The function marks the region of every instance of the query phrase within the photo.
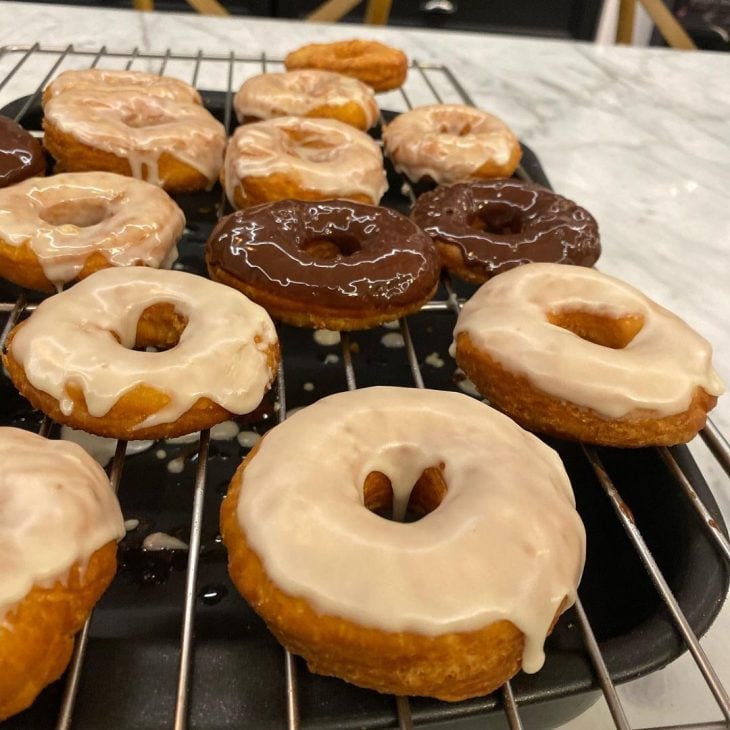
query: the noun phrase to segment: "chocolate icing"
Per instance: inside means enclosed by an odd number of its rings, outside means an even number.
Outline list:
[[[496,179],[441,187],[420,197],[412,210],[412,219],[438,243],[452,244],[461,248],[466,266],[480,272],[486,278],[524,263],[547,262],[590,266],[599,258],[601,249],[597,223],[588,212],[571,201],[545,188],[513,179]]]
[[[27,178],[44,174],[46,165],[45,159],[42,148],[39,142],[16,122],[8,117],[0,116],[0,188],[8,186],[21,181]]]
[[[440,267],[437,253],[429,237],[408,218],[390,209],[340,200],[313,202],[286,200],[257,206],[233,213],[220,221],[207,242],[206,255],[209,271],[221,269],[241,282],[306,306],[353,310],[373,308],[379,310],[406,305],[429,295],[437,283]]]

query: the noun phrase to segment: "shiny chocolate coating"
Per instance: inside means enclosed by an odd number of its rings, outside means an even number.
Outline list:
[[[0,116],[0,189],[34,176],[44,175],[46,166],[45,157],[40,143],[16,122],[8,117]]]
[[[438,255],[430,238],[408,218],[390,209],[342,200],[310,202],[284,199],[238,211],[221,220],[210,236],[206,246],[206,259],[212,276],[219,270],[248,285],[302,305],[354,312],[365,309],[379,310],[408,305],[428,296],[437,284],[440,268]]]
[[[475,271],[487,278],[524,263],[547,262],[590,266],[599,258],[601,250],[597,222],[588,212],[571,201],[543,187],[510,178],[504,178],[444,186],[420,196],[411,213],[413,220],[438,243],[455,245],[461,250],[466,267]]]

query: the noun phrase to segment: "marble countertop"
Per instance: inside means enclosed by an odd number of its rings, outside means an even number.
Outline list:
[[[501,116],[537,154],[555,189],[589,209],[599,221],[603,240],[602,270],[625,279],[683,317],[714,344],[717,369],[730,384],[730,339],[727,335],[730,306],[730,124],[730,54],[690,53],[656,49],[623,48],[502,36],[340,25],[320,25],[262,19],[220,18],[3,2],[0,45],[39,43],[57,47],[73,43],[76,49],[96,49],[103,43],[111,50],[198,52],[278,57],[306,42],[355,37],[373,37],[404,49],[414,60],[447,64],[478,106]],[[686,655],[662,671],[620,687],[620,694],[634,727],[716,720],[721,716],[693,663]],[[726,607],[703,643],[726,686],[730,689],[730,607]],[[728,519],[730,515],[728,482],[698,440],[692,447]],[[564,727],[575,730],[613,728],[603,701]],[[34,89],[18,75],[0,91],[0,105]],[[725,434],[730,434],[730,396],[724,396],[712,417]],[[219,68],[202,67],[199,85],[205,88],[223,88]],[[393,92],[381,100],[383,108],[404,109],[403,97]],[[415,78],[414,103],[427,103],[429,91]],[[171,60],[166,73],[183,77],[190,72]],[[0,79],[9,71],[16,58],[0,58]],[[35,68],[37,85],[46,69]],[[237,68],[236,84],[248,72]]]

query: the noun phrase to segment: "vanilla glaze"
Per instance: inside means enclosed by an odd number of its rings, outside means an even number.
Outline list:
[[[516,137],[506,124],[496,117],[473,107],[451,104],[441,104],[419,107],[399,115],[387,125],[383,133],[383,140],[387,154],[397,170],[415,182],[427,177],[439,184],[448,184],[473,179],[477,170],[485,164],[506,165],[519,143]]]
[[[44,129],[51,125],[84,145],[110,153],[128,161],[132,176],[158,185],[162,184],[159,174],[159,159],[164,152],[195,169],[211,183],[215,181],[221,168],[226,141],[226,134],[223,126],[200,104],[178,101],[146,94],[144,88],[136,89],[102,87],[98,90],[66,91],[50,99],[44,107]]]
[[[378,108],[372,89],[356,79],[336,73],[314,69],[303,69],[281,73],[265,73],[247,79],[234,97],[234,107],[238,120],[242,122],[248,117],[263,119],[285,116],[319,116],[314,112],[323,108],[341,107],[351,103],[359,104],[365,116],[366,129],[372,127],[378,116]]]
[[[226,151],[224,167],[225,187],[228,198],[235,207],[235,192],[245,178],[265,178],[278,173],[291,178],[303,189],[316,192],[320,199],[337,198],[348,198],[356,194],[366,195],[376,205],[388,187],[380,148],[367,134],[337,120],[290,117],[281,117],[238,127],[230,140]]]
[[[557,454],[506,417],[474,399],[457,393],[377,386],[333,395],[297,412],[266,435],[244,470],[236,516],[250,546],[261,559],[269,577],[284,593],[306,599],[316,611],[389,632],[409,631],[429,635],[475,630],[504,619],[513,622],[525,635],[523,669],[533,673],[543,665],[543,643],[562,601],[573,602],[584,564],[585,535],[568,478]],[[395,511],[403,511],[415,482],[426,468],[441,464],[448,490],[440,506],[417,522],[405,524],[384,519],[364,507],[363,486],[368,473],[384,473],[393,484]]]
[[[661,416],[669,416],[686,411],[698,386],[714,397],[724,392],[724,385],[712,365],[712,349],[709,343],[678,317],[655,303],[630,285],[593,269],[546,263],[530,263],[501,274],[484,284],[462,308],[454,333],[466,332],[476,347],[486,352],[505,369],[525,376],[536,388],[553,396],[591,409],[608,418],[622,418],[637,409],[647,409]],[[549,312],[579,311],[616,318],[632,315],[643,317],[643,327],[625,348],[617,349],[596,344],[548,321]]]
[[[51,441],[29,432],[7,427],[0,427],[0,562],[0,626],[4,616],[28,594],[35,584],[50,588],[56,581],[64,581],[73,564],[80,563],[82,568],[93,553],[108,543],[122,538],[125,533],[124,522],[118,503],[103,469],[78,445],[64,441]]]
[[[244,414],[256,409],[273,378],[268,361],[269,350],[277,345],[277,335],[267,312],[234,289],[185,272],[142,268],[103,269],[61,293],[42,302],[28,320],[17,329],[10,345],[10,354],[22,366],[31,385],[55,398],[67,416],[75,407],[65,388],[70,384],[81,387],[89,414],[96,417],[104,416],[122,395],[141,383],[168,395],[171,402],[136,426],[138,429],[175,421],[204,396],[234,414]],[[139,317],[149,306],[168,302],[188,321],[177,345],[163,352],[133,351]]]
[[[76,279],[89,256],[96,252],[101,253],[113,267],[142,264],[153,267],[162,266],[177,257],[175,245],[182,234],[185,223],[184,213],[163,190],[146,182],[107,172],[83,173],[66,173],[43,178],[33,178],[0,191],[0,239],[8,246],[28,246],[36,256],[47,279],[59,289],[66,283]]]

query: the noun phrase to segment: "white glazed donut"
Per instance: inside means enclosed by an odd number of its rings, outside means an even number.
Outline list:
[[[153,267],[167,267],[177,256],[176,244],[183,232],[185,221],[182,211],[164,191],[148,183],[112,173],[91,172],[61,174],[45,178],[32,178],[0,191],[0,275],[22,286],[49,291],[108,266],[143,265]]]
[[[42,688],[59,677],[65,668],[71,655],[74,636],[116,572],[116,543],[125,533],[121,511],[103,470],[82,448],[72,443],[48,440],[29,432],[3,427],[0,431],[0,592],[0,721],[30,705]]]
[[[483,286],[463,307],[455,331],[457,361],[490,401],[528,428],[592,442],[629,446],[676,443],[690,439],[704,424],[707,412],[725,388],[712,365],[712,349],[708,342],[677,317],[628,284],[590,268],[532,262],[499,275]]]
[[[331,118],[350,124],[361,130],[367,130],[377,121],[378,108],[372,89],[356,79],[332,72],[314,69],[304,69],[282,73],[267,73],[258,75],[246,80],[234,98],[234,107],[239,123],[251,118],[262,120],[284,116]]]
[[[98,90],[65,91],[49,99],[44,108],[44,144],[56,160],[61,171],[105,170],[135,177],[177,192],[201,189],[211,185],[219,174],[226,142],[224,127],[202,105],[146,94],[143,86],[138,89],[103,87]]]
[[[415,182],[427,177],[439,184],[448,184],[476,179],[511,176],[518,165],[522,154],[518,139],[506,124],[496,117],[473,107],[451,104],[421,106],[400,115],[387,125],[383,133],[383,140],[387,154],[393,162],[395,168]]]
[[[158,97],[180,102],[201,104],[200,94],[190,85],[178,79],[139,71],[99,69],[68,70],[62,73],[49,84],[44,91],[43,98],[44,105],[52,98],[68,91],[94,91],[102,89],[119,91],[126,90],[141,90],[147,95]]]
[[[317,200],[341,198],[377,205],[387,186],[381,151],[373,139],[363,132],[336,120],[292,117],[281,117],[239,127],[229,142],[224,162],[224,183],[228,199],[234,207],[241,208],[261,203],[284,199]]]
[[[233,580],[286,646],[305,657],[314,670],[386,692],[426,694],[451,700],[492,691],[490,681],[503,682],[520,667],[534,673],[544,664],[543,643],[559,613],[574,601],[584,562],[584,529],[559,455],[508,419],[482,403],[458,393],[379,386],[330,396],[299,412],[268,433],[236,475],[222,510],[222,524]],[[427,470],[440,471],[447,490],[437,507],[418,522],[403,524],[384,519],[366,508],[368,483],[373,474],[385,475],[392,486],[395,513],[403,512],[421,476]],[[507,621],[517,628],[517,658],[496,680],[483,678],[492,648],[478,632]],[[496,654],[507,660],[506,644]],[[260,560],[264,576],[255,578]],[[403,654],[410,643],[414,652]]]
[[[9,335],[5,363],[14,384],[34,405],[64,424],[104,436],[129,439],[158,438],[192,432],[255,409],[271,385],[278,359],[278,342],[273,323],[264,309],[229,287],[181,271],[118,268],[99,271],[68,290],[43,301],[29,319],[17,326]],[[159,353],[132,350],[148,346],[170,348]]]

